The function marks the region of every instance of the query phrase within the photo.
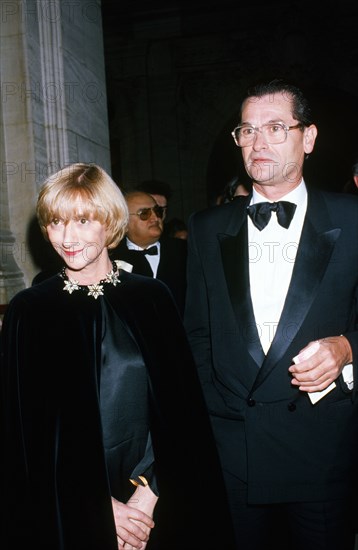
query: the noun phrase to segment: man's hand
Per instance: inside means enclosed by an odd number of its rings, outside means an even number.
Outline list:
[[[314,392],[321,391],[328,387],[341,373],[344,366],[352,362],[352,352],[349,341],[343,336],[325,338],[309,344],[299,353],[303,353],[315,344],[319,344],[316,352],[309,357],[289,367],[289,371],[292,375],[292,379],[291,383],[295,386],[298,386],[301,391],[310,392]]]

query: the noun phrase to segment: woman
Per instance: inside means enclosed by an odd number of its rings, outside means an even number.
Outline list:
[[[3,398],[4,486],[3,547],[10,550],[32,544],[38,549],[64,550],[171,549],[230,548],[230,529],[214,443],[196,372],[179,315],[167,287],[157,280],[128,273],[119,261],[111,263],[108,251],[119,243],[126,231],[128,212],[122,193],[106,172],[96,165],[74,164],[61,170],[47,179],[38,197],[37,216],[42,232],[65,263],[60,273],[17,294],[9,304],[3,321],[1,367]]]

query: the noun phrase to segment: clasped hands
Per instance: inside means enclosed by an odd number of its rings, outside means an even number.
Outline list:
[[[112,505],[116,529],[118,546],[118,550],[145,550],[151,531],[155,524],[152,518],[154,509],[158,498],[151,490],[149,486],[138,486],[132,496],[126,504],[118,501],[112,497]]]
[[[345,365],[353,362],[351,347],[347,339],[343,336],[329,337],[316,341],[319,345],[318,350],[308,358],[296,364],[291,365],[288,369],[292,376],[291,383],[302,391],[309,392],[321,391],[328,387],[332,382],[336,380],[341,373]],[[305,351],[312,343],[311,341],[300,353]]]

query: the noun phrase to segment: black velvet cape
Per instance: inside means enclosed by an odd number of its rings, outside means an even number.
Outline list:
[[[58,275],[18,293],[11,301],[5,314],[1,336],[2,442],[2,510],[1,549],[14,550],[31,546],[39,550],[117,550],[117,544],[112,510],[108,471],[104,450],[99,390],[99,372],[101,367],[103,310],[110,311],[119,317],[138,345],[145,363],[148,379],[149,426],[154,452],[156,478],[160,495],[154,518],[156,523],[148,549],[173,550],[229,550],[231,546],[231,528],[216,450],[198,378],[178,311],[167,287],[158,280],[120,271],[120,285],[105,285],[105,294],[96,300],[80,290],[70,294],[63,290],[64,282]],[[136,388],[128,387],[136,400]],[[125,352],[121,360],[126,361]]]

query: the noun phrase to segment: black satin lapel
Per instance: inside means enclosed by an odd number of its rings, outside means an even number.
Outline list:
[[[248,249],[248,233],[247,222],[244,222],[237,236],[218,235],[220,242],[222,261],[229,294],[237,323],[244,335],[247,343],[249,352],[257,364],[261,366],[265,356],[262,349],[255,321],[250,292]]]
[[[305,222],[289,289],[279,324],[273,341],[264,364],[260,372],[255,385],[268,375],[271,370],[284,354],[295,337],[306,317],[318,291],[320,283],[328,266],[336,243],[341,231],[338,227],[322,233],[317,232],[310,221]]]

